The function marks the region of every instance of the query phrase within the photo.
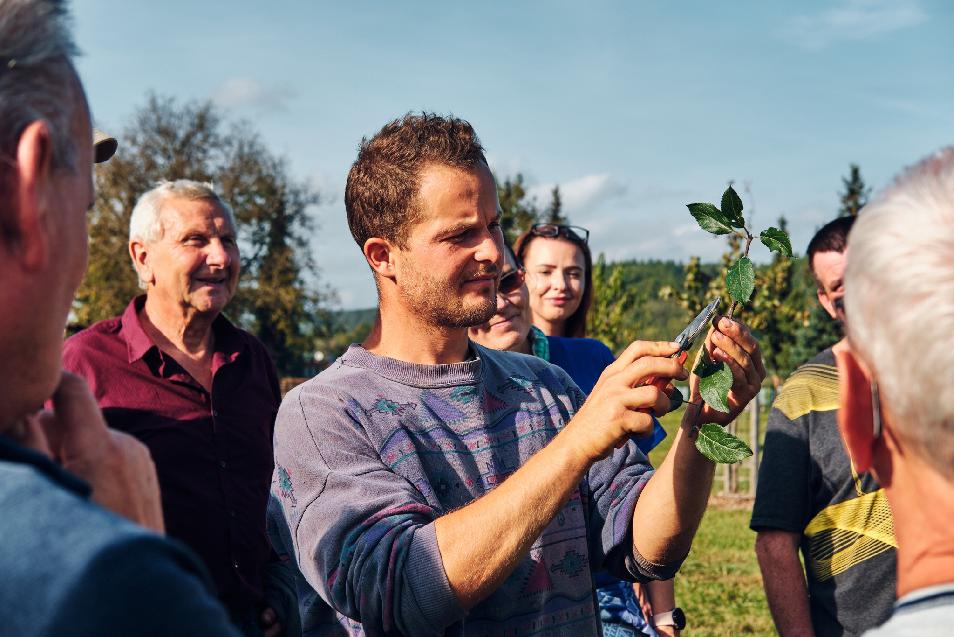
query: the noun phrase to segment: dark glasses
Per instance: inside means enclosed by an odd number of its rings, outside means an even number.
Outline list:
[[[525,276],[523,268],[520,268],[510,271],[503,275],[498,282],[497,291],[500,294],[508,295],[520,288],[524,284]]]
[[[584,243],[588,243],[589,231],[583,227],[545,223],[540,223],[532,226],[530,230],[531,235],[548,238],[564,237],[570,240],[575,240]]]

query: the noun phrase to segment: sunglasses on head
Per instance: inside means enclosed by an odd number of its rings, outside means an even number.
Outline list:
[[[588,242],[589,231],[583,227],[546,223],[540,223],[532,226],[529,233],[534,236],[549,238],[563,237],[572,240],[580,241],[585,244]]]
[[[520,288],[524,284],[525,277],[523,268],[519,268],[505,273],[499,280],[497,288],[498,293],[506,295],[510,294]]]

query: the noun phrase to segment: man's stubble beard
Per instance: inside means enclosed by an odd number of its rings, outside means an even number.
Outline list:
[[[485,323],[496,314],[496,285],[491,289],[489,296],[481,302],[465,307],[460,296],[451,291],[447,283],[415,269],[406,273],[404,285],[404,298],[408,306],[428,323],[438,327],[449,329],[464,329]]]

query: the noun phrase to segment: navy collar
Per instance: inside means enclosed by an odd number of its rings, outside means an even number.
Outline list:
[[[7,436],[0,435],[0,461],[22,464],[32,466],[39,472],[56,484],[82,498],[88,498],[91,493],[90,485],[73,474],[67,471],[43,454],[23,446],[15,442]]]

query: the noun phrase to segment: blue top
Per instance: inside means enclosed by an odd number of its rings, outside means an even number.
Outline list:
[[[583,392],[589,395],[604,369],[615,360],[613,353],[604,343],[595,339],[570,337],[546,336],[549,356],[544,358],[566,371]],[[663,440],[667,434],[658,421],[654,417],[654,428],[651,436],[633,440],[640,450],[647,454]],[[532,338],[535,342],[543,334],[533,326],[531,330]]]
[[[88,501],[89,486],[39,454],[0,435],[0,574],[0,629],[1,633],[26,637],[108,635],[131,635],[238,636],[212,592],[210,579],[204,567],[184,545],[163,538],[114,515]]]

